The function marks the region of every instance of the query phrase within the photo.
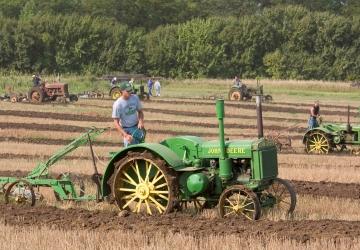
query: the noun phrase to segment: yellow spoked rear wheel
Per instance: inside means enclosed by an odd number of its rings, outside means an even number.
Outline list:
[[[118,206],[122,210],[127,210],[131,212],[151,215],[158,214],[165,214],[169,212],[173,209],[175,192],[172,184],[174,177],[169,174],[170,170],[162,160],[154,159],[154,156],[148,153],[142,154],[139,153],[139,155],[130,157],[124,161],[122,161],[117,171],[113,184],[113,194]]]
[[[306,140],[306,151],[307,153],[320,154],[328,154],[330,150],[330,144],[329,140],[325,134],[324,133],[315,131],[316,132],[311,133]]]
[[[223,192],[220,197],[218,206],[219,212],[220,217],[242,217],[246,218],[250,220],[259,220],[261,213],[261,209],[259,200],[256,195],[253,191],[241,185],[234,185],[224,191]]]
[[[122,95],[120,90],[119,88],[115,88],[111,90],[111,97],[113,100],[117,100]]]

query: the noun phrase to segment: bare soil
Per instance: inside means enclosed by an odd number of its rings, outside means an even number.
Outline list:
[[[271,101],[270,103],[266,103],[264,104],[271,105],[287,105],[290,107],[306,107],[312,104],[310,103],[304,103],[292,102],[294,103],[288,102],[283,102]],[[177,100],[181,100],[181,99],[193,101],[204,102],[206,103],[207,101],[211,103],[208,99],[200,98],[177,97],[176,97]],[[328,108],[341,108],[339,109],[347,108],[347,105],[326,104],[321,104],[321,107]],[[252,101],[242,102],[240,103],[236,101],[232,101],[229,103],[236,104],[250,104],[255,102],[256,101]],[[350,106],[351,109],[356,109],[359,107],[354,106]],[[158,101],[158,100],[151,99],[151,102]],[[106,100],[110,100],[112,99],[108,99]],[[215,99],[211,101],[213,102]]]
[[[297,193],[301,194],[319,196],[337,197],[342,198],[347,198],[360,200],[360,184],[356,183],[348,183],[326,182],[320,182],[298,181],[293,180],[291,181]]]
[[[284,113],[309,113],[310,108],[309,104],[302,104],[296,106],[300,107],[307,107],[305,108],[297,108],[291,107],[292,105],[288,103],[276,103],[272,102],[270,103],[264,103],[262,106],[263,111],[277,112]],[[347,107],[342,106],[326,105],[321,105],[321,113],[324,115],[342,115],[347,116]],[[183,100],[185,101],[163,100],[152,100],[152,102],[157,103],[167,104],[194,105],[207,105],[212,108],[215,105],[212,103],[203,103],[196,101],[189,101]],[[232,103],[226,102],[226,106],[231,107],[243,108],[247,109],[251,109],[255,110],[257,105],[253,102],[244,102]],[[328,108],[340,108],[344,110],[344,111],[325,110]],[[350,116],[355,116],[358,114],[357,111],[350,111]],[[288,107],[274,106],[274,104],[280,104]],[[350,107],[350,110],[357,110],[357,107]]]
[[[89,130],[90,128],[72,125],[56,124],[47,124],[25,123],[18,123],[4,122],[0,122],[0,129],[24,129],[38,131],[49,131],[72,132],[76,132],[83,133]],[[207,132],[198,132],[200,131],[195,132],[177,131],[168,130],[164,129],[147,129],[147,133],[162,134],[166,134],[176,136],[187,135],[191,134],[196,136],[207,137],[217,137],[219,133],[213,132],[215,133]],[[255,134],[245,134],[237,133],[235,134],[231,134],[232,137],[250,138],[255,136]],[[100,145],[108,145],[113,143],[111,142],[104,142],[96,141]],[[301,139],[301,136],[293,136],[292,139]],[[248,126],[244,125],[243,127],[253,129],[253,126]],[[265,128],[273,130],[273,126],[265,127]],[[34,139],[34,143],[38,142],[42,139]],[[169,124],[176,124],[176,122],[169,122]],[[190,121],[187,125],[191,125]],[[8,139],[3,138],[4,141]],[[114,131],[116,129],[111,129]],[[43,140],[48,140],[47,138]],[[47,144],[46,142],[42,144]]]
[[[5,225],[30,226],[46,226],[52,229],[73,230],[98,230],[103,232],[113,230],[132,231],[144,234],[150,236],[155,233],[161,233],[165,235],[169,233],[181,233],[195,237],[199,237],[213,235],[239,235],[239,237],[252,237],[266,235],[275,235],[281,238],[285,237],[301,242],[322,238],[335,240],[343,238],[353,238],[360,237],[360,223],[355,221],[325,220],[313,221],[309,220],[299,221],[279,221],[277,222],[262,220],[255,222],[238,219],[211,219],[193,216],[182,213],[172,213],[168,215],[156,217],[140,216],[131,214],[126,217],[119,217],[116,212],[100,211],[90,211],[82,209],[72,208],[64,210],[53,207],[40,207],[24,208],[8,205],[0,204],[0,209],[2,212],[0,219]]]
[[[4,110],[0,110],[0,116],[14,116],[44,118],[48,118],[60,120],[83,121],[100,122],[110,122],[113,120],[109,117],[105,117],[97,115],[93,115],[79,114],[80,115],[65,113],[44,112],[30,111],[22,111]],[[210,117],[215,119],[215,112],[211,113],[207,112],[198,112],[188,111],[184,112],[182,111],[163,109],[155,108],[144,108],[143,110],[146,112],[150,112],[168,115],[182,116],[195,117]],[[270,117],[265,117],[264,120],[274,121],[289,122],[300,122],[307,123],[302,119],[290,118]],[[254,111],[254,115],[246,115],[226,114],[226,117],[231,118],[252,119],[255,123],[256,119],[255,110]],[[98,105],[90,104],[83,104],[80,106],[90,107],[88,108],[94,107],[99,108],[110,109],[110,107],[106,107]]]
[[[48,112],[28,111],[0,110],[0,116],[18,116],[25,117],[42,118],[49,119],[62,120],[81,121],[102,122],[108,122],[112,120],[111,118],[107,117],[96,116],[81,114],[81,115],[66,113],[62,113]]]

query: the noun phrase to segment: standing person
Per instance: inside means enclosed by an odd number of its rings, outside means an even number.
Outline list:
[[[242,83],[238,77],[239,76],[235,76],[233,83],[236,87],[241,88],[243,84]]]
[[[123,82],[120,86],[121,93],[122,93],[121,97],[116,100],[113,105],[112,113],[112,117],[114,120],[114,124],[116,129],[120,133],[124,140],[124,147],[131,145],[140,143],[144,142],[145,138],[144,121],[144,115],[142,109],[142,105],[140,101],[138,96],[132,93],[132,88],[129,82]]]
[[[33,75],[32,77],[33,81],[32,79],[33,83],[34,88],[35,87],[40,86],[41,82],[41,80],[40,76],[36,74],[37,75]]]
[[[310,109],[310,117],[308,121],[308,128],[311,129],[315,128],[319,126],[319,124],[317,120],[317,118],[320,118],[320,110],[319,101],[316,101],[312,107]]]
[[[148,90],[149,96],[153,96],[152,95],[153,82],[152,78],[149,78],[147,85],[148,83]]]
[[[110,82],[112,88],[113,87],[116,85],[117,79],[116,77],[113,77]]]
[[[161,86],[161,85],[158,79],[157,79],[154,84],[154,88],[156,93],[156,96],[160,96]]]
[[[130,83],[132,88],[134,88],[134,84],[133,86],[134,82],[134,78],[130,78],[132,79],[128,82]]]

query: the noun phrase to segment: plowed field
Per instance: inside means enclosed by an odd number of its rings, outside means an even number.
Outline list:
[[[275,249],[291,245],[300,247],[319,248],[326,246],[330,248],[360,247],[360,157],[344,153],[337,155],[308,155],[304,153],[301,139],[307,125],[309,101],[276,100],[274,95],[275,102],[267,103],[263,105],[265,135],[277,132],[283,140],[291,139],[291,147],[287,146],[278,156],[280,177],[290,180],[298,195],[298,206],[292,219],[273,217],[265,214],[258,222],[241,220],[219,219],[214,209],[197,214],[176,212],[162,217],[146,217],[133,215],[119,216],[115,205],[90,203],[62,203],[50,201],[44,201],[31,208],[25,208],[0,204],[0,227],[5,233],[20,228],[31,231],[30,235],[35,235],[34,228],[54,232],[67,239],[66,232],[85,232],[83,236],[91,234],[97,235],[117,233],[136,234],[144,243],[135,244],[138,248],[164,249],[172,243],[154,243],[155,239],[170,237],[185,237],[196,250],[207,246],[200,242],[202,238],[219,243],[218,249],[226,249],[225,245],[221,246],[222,241],[234,241],[233,236],[242,239],[244,246],[251,246],[256,238],[263,239],[253,248],[269,247]],[[112,100],[81,100],[77,103],[65,105],[48,104],[38,105],[19,103],[15,104],[0,102],[0,176],[24,176],[40,161],[46,160],[54,152],[91,127],[112,127],[111,111]],[[170,136],[185,135],[195,135],[210,139],[216,139],[218,134],[218,126],[215,114],[214,100],[179,98],[159,98],[143,103],[145,115],[145,125],[148,133],[147,142],[158,142]],[[238,103],[226,102],[226,116],[225,120],[226,138],[255,138],[257,134],[255,104],[251,102]],[[95,185],[91,183],[92,166],[88,147],[82,147],[77,151],[66,156],[60,165],[50,170],[54,177],[65,170],[77,173],[93,190]],[[98,165],[106,163],[109,159],[108,152],[119,150],[122,146],[122,138],[112,129],[99,137],[93,145],[99,160]],[[329,121],[346,121],[347,106],[334,103],[321,106],[321,114]],[[353,101],[350,111],[351,118],[357,115],[357,104]],[[182,242],[172,247],[180,250]],[[91,249],[97,249],[97,245],[86,245]],[[236,248],[238,243],[232,243],[229,247]],[[129,243],[128,248],[135,246]]]

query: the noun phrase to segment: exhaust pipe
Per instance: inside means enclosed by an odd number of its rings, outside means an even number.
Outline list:
[[[262,97],[261,95],[257,95],[256,98],[256,105],[257,117],[257,121],[258,137],[259,139],[264,137],[263,129],[263,125],[262,108]]]
[[[226,157],[225,145],[224,130],[224,116],[225,118],[224,109],[224,100],[222,99],[218,99],[216,102],[216,112],[219,125],[219,134],[220,152],[220,157],[221,159],[225,159]]]
[[[350,107],[348,104],[347,115],[347,127],[346,128],[348,133],[350,133],[352,129],[350,123]]]
[[[224,134],[224,119],[225,115],[224,110],[224,100],[219,98],[216,102],[216,113],[219,124],[219,145],[220,149],[219,166],[219,174],[220,178],[224,181],[230,180],[231,179],[233,175],[232,170],[232,160],[228,158],[226,151],[225,141]]]

